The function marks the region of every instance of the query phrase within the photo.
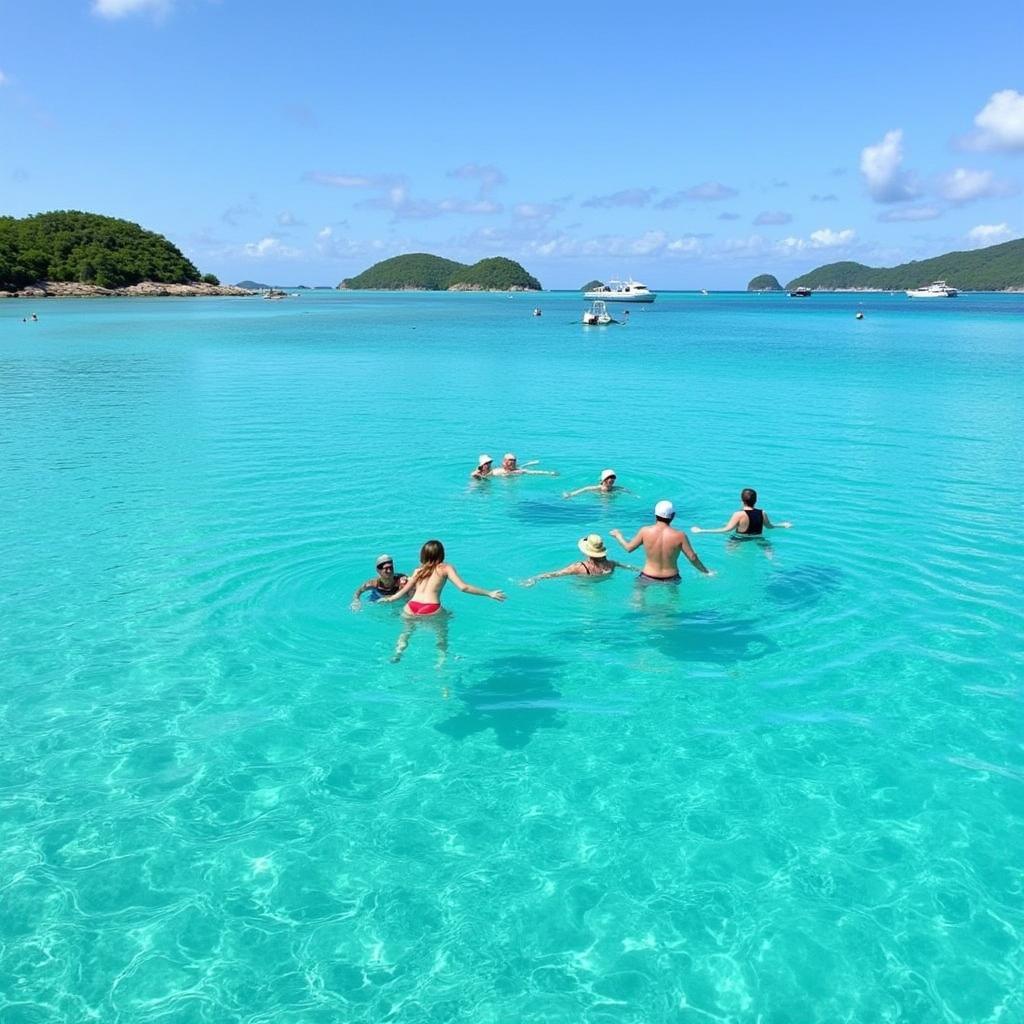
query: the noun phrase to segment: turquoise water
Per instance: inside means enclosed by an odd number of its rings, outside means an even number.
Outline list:
[[[53,300],[37,304],[38,324],[21,324],[25,303],[0,306],[0,827],[0,1019],[7,1022],[761,1022],[1017,1022],[1024,1016],[1024,793],[1021,498],[1024,296],[969,296],[921,305],[897,296],[664,295],[621,327],[582,329],[578,296],[314,294],[286,300]],[[716,577],[686,573],[682,587],[638,590],[631,577],[518,585],[524,577],[573,562],[581,534],[640,527],[660,497],[675,501],[681,524],[721,525],[749,484],[773,518],[795,522],[763,544],[697,536],[693,543]],[[433,627],[418,627],[401,662],[390,661],[403,624],[396,605],[349,611],[350,596],[383,549],[409,570],[424,539],[438,536],[467,581],[508,591],[505,605],[453,592],[444,663]],[[562,475],[467,484],[478,453],[510,450]],[[636,496],[561,498],[611,466]]]

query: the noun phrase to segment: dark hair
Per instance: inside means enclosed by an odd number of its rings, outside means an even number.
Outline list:
[[[656,521],[661,522],[667,524],[671,524],[675,516],[674,515],[670,517],[655,516]]]
[[[751,488],[745,488],[741,493],[741,501],[743,504],[752,506],[756,505],[757,499],[757,491]]]
[[[428,540],[421,548],[420,557],[421,565],[415,572],[413,578],[415,584],[428,577],[445,558],[445,552],[443,544],[438,540]]]

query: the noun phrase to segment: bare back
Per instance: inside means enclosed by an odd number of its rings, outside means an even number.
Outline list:
[[[450,567],[447,563],[440,563],[415,583],[411,599],[426,604],[439,604],[441,592],[448,580]]]
[[[645,557],[644,574],[655,577],[668,577],[678,574],[678,559],[681,553],[686,554],[692,550],[686,535],[661,521],[645,527],[641,531]]]

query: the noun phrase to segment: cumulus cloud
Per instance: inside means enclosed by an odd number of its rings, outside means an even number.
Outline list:
[[[838,248],[847,246],[857,237],[854,229],[844,229],[837,231],[827,228],[822,228],[811,233],[808,239],[791,236],[783,239],[778,244],[778,252],[785,254],[797,253],[809,249]]]
[[[789,224],[793,219],[791,214],[783,211],[763,211],[758,214],[753,223],[758,226],[777,225]]]
[[[117,19],[133,14],[150,12],[159,18],[165,16],[171,11],[173,4],[172,0],[94,0],[92,10],[94,14],[110,19]]]
[[[902,168],[903,157],[902,130],[891,130],[886,133],[881,142],[866,147],[861,151],[860,168],[869,193],[876,202],[887,203],[899,202],[912,199],[919,195],[920,191],[913,176]]]
[[[938,207],[931,205],[918,205],[914,206],[895,207],[885,210],[878,217],[879,221],[888,223],[925,221],[935,219],[941,216],[942,212]]]
[[[631,207],[638,208],[648,205],[658,190],[653,188],[630,188],[606,195],[592,197],[583,201],[581,205],[585,207],[596,208]]]
[[[735,189],[718,182],[708,181],[676,192],[666,197],[656,204],[656,209],[663,210],[676,208],[684,202],[691,201],[706,202],[719,201],[735,197],[739,192]]]
[[[975,131],[961,141],[966,148],[987,151],[1024,152],[1024,95],[1013,89],[1006,89],[993,94],[985,106],[974,118]]]
[[[1017,188],[1013,183],[997,179],[992,171],[982,171],[963,168],[957,168],[940,178],[939,191],[942,197],[955,204],[961,204],[984,198],[997,198],[1015,194]]]
[[[243,246],[243,252],[247,256],[259,259],[271,257],[290,259],[302,257],[301,251],[285,245],[277,237],[267,236],[257,242],[247,243]]]
[[[1013,233],[1006,222],[996,224],[982,224],[974,227],[967,232],[967,240],[974,247],[982,247],[997,244],[1013,237]]]

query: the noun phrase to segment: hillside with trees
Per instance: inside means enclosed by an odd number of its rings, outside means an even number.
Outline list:
[[[846,289],[901,290],[926,285],[935,280],[945,280],[950,286],[963,290],[992,291],[1024,289],[1024,238],[980,249],[951,252],[931,259],[915,261],[890,268],[873,268],[854,262],[847,261],[824,265],[789,282],[788,288],[805,287],[821,290]]]
[[[503,257],[495,257],[482,260],[470,266],[425,253],[399,255],[380,262],[355,277],[343,280],[338,289],[406,290],[541,290],[541,284],[517,262]]]
[[[746,290],[749,292],[782,292],[783,288],[775,276],[770,274],[760,274],[749,281]]]
[[[210,284],[217,283],[213,275],[200,276],[199,270],[166,238],[125,220],[76,211],[55,211],[22,218],[0,217],[0,291],[15,291],[41,281],[74,282],[110,289],[135,285],[145,281],[173,284],[186,284],[203,280]]]

